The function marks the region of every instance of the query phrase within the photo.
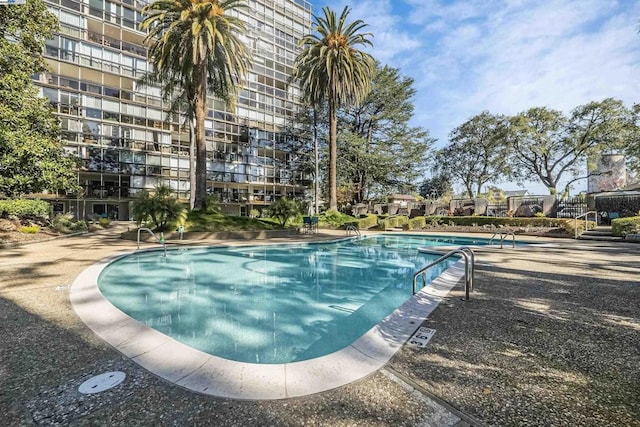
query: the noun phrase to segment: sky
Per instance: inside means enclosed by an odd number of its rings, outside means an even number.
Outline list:
[[[629,108],[640,99],[640,0],[320,0],[312,1],[315,14],[321,14],[322,7],[329,6],[339,14],[345,6],[351,7],[350,20],[360,19],[369,25],[367,31],[373,33],[372,55],[382,63],[400,69],[401,73],[415,80],[415,114],[412,124],[426,128],[438,141],[437,146],[446,145],[450,131],[485,110],[495,114],[513,115],[533,107],[548,107],[568,113],[577,106],[611,97],[622,100]],[[576,183],[575,190],[579,191],[587,185],[585,180]],[[517,189],[517,184],[501,184],[502,189]],[[547,191],[543,185],[530,185],[534,189]]]

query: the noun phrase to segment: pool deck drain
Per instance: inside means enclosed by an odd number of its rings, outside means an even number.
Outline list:
[[[281,364],[258,364],[238,362],[211,355],[184,344],[130,317],[115,307],[103,296],[98,287],[97,280],[101,272],[112,261],[127,254],[121,254],[115,257],[110,257],[87,268],[75,280],[70,291],[70,300],[75,311],[90,329],[125,356],[149,371],[170,382],[198,393],[228,398],[269,400],[304,396],[330,390],[355,381],[375,373],[387,363],[464,275],[463,262],[457,262],[383,320],[350,345],[339,351],[320,357],[308,360]]]
[[[126,374],[120,371],[112,371],[97,375],[85,381],[78,387],[78,391],[83,394],[87,394],[100,393],[117,386],[125,380]]]

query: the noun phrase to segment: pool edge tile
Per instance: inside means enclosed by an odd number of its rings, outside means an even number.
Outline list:
[[[232,361],[215,356],[211,356],[204,364],[190,374],[174,383],[178,385],[196,392],[225,398],[246,399],[278,399],[287,397],[285,383],[285,365],[281,364],[266,365],[252,364]]]
[[[374,373],[384,365],[376,360],[350,346],[337,352],[321,357],[305,361],[286,363],[286,381],[287,397],[298,397],[330,390],[345,385]]]

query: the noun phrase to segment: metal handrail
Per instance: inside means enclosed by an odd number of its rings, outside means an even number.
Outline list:
[[[361,234],[358,227],[357,227],[353,225],[347,225],[345,228],[347,235],[350,236],[352,231],[358,236],[362,235]]]
[[[587,231],[588,225],[589,216],[590,214],[594,214],[594,221],[598,226],[598,212],[596,211],[589,211],[587,212],[582,214],[575,217],[574,218],[574,225],[575,239],[578,239],[578,226],[577,228],[578,219],[582,217],[585,217],[585,231]]]
[[[500,246],[501,250],[503,247],[504,241],[510,234],[512,237],[512,247],[515,248],[515,234],[513,231],[507,230],[505,231],[499,231],[495,232],[491,238],[488,243],[488,245],[491,245],[493,241],[496,236],[500,236]]]
[[[142,231],[146,231],[150,233],[151,235],[158,243],[162,244],[164,251],[164,255],[166,258],[166,244],[163,233],[159,239],[157,236],[151,229],[142,227],[144,228],[139,228],[137,232],[137,247],[139,250],[140,246],[140,236]]]
[[[413,277],[413,294],[417,293],[417,278],[421,275],[423,282],[423,287],[426,286],[426,271],[432,267],[455,255],[462,255],[465,261],[465,300],[470,301],[470,292],[473,288],[473,282],[475,257],[471,248],[467,247],[461,247],[447,253],[416,272]]]

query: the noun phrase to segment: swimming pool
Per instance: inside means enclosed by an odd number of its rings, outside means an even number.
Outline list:
[[[276,399],[304,396],[329,390],[356,381],[381,369],[407,341],[421,324],[464,275],[464,265],[460,260],[451,266],[416,294],[411,296],[411,289],[401,290],[406,301],[391,313],[345,347],[327,355],[287,363],[240,362],[201,351],[149,326],[170,325],[186,316],[182,304],[184,298],[197,299],[206,294],[188,265],[168,261],[173,257],[180,257],[186,251],[169,250],[167,260],[163,262],[162,251],[152,250],[116,254],[93,264],[76,277],[70,289],[70,303],[80,319],[98,336],[127,358],[161,378],[195,392],[220,397],[240,399]],[[124,281],[130,286],[121,289],[141,306],[149,296],[136,294],[135,286],[150,286],[138,281],[138,276],[146,274],[161,279],[171,271],[182,272],[176,286],[161,303],[167,308],[178,305],[180,309],[170,315],[158,313],[140,321],[133,318],[114,305],[99,289],[98,279],[109,274],[110,266],[120,262],[128,263],[133,255],[144,255],[148,260],[139,259],[141,270]],[[417,247],[427,246],[432,239],[443,240],[436,236],[387,235],[383,242],[389,251],[388,269],[393,270],[394,259],[404,260],[405,255],[417,256]],[[319,255],[312,264],[318,271],[318,280],[325,274],[337,277],[340,265],[362,271],[362,260],[355,257],[345,257],[342,251],[337,251],[330,258]],[[256,271],[264,270],[254,250],[252,258],[249,246],[226,247],[240,252],[231,252],[233,257],[245,260],[245,265]],[[279,250],[280,263],[287,265],[289,256],[287,250],[299,250],[307,246],[323,247],[321,244],[285,245],[265,245]],[[434,242],[438,245],[486,244],[489,240],[474,239]],[[371,252],[374,240],[362,239],[349,239],[364,252]],[[254,291],[262,287],[281,287],[278,282],[267,279],[260,283],[252,283]],[[277,294],[264,304],[261,298],[248,311],[255,310],[258,306],[275,304],[282,294]],[[315,277],[309,276],[303,280],[309,290],[315,290]],[[332,310],[350,315],[354,307],[337,306]],[[230,272],[214,261],[215,271]],[[301,301],[309,301],[314,295],[308,295]],[[386,286],[399,283],[391,279]],[[328,259],[337,260],[335,268]],[[165,273],[159,274],[160,266]],[[395,270],[403,267],[396,264]],[[269,318],[262,317],[266,324]]]
[[[240,362],[264,364],[288,363],[306,360],[332,353],[348,346],[412,296],[412,276],[415,271],[435,259],[437,255],[419,253],[416,249],[427,245],[478,244],[479,240],[440,238],[417,236],[378,235],[364,238],[312,244],[201,248],[169,250],[164,258],[156,252],[142,252],[131,254],[112,263],[103,270],[98,281],[100,290],[111,303],[131,317],[189,346],[209,354]],[[430,269],[428,281],[438,276],[455,260]]]

